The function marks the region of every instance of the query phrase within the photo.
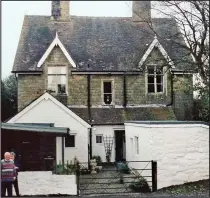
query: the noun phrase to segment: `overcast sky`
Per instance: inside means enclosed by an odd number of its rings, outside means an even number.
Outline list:
[[[51,1],[2,1],[2,52],[2,78],[7,77],[11,72],[18,43],[22,26],[24,15],[51,15]],[[132,14],[132,1],[70,1],[70,11],[71,15],[86,16],[119,16],[130,17]],[[152,12],[152,17],[157,17],[157,13]]]

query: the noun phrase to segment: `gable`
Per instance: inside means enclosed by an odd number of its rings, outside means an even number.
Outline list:
[[[162,54],[158,48],[153,48],[153,49],[145,61],[145,65],[150,64],[165,65],[167,64],[167,62],[165,58]]]
[[[47,61],[47,64],[51,66],[52,65],[61,65],[61,62],[63,66],[63,64],[68,65],[69,63],[69,62],[62,51],[59,46],[55,46],[50,53],[45,61],[46,63]]]
[[[139,67],[142,67],[145,63],[145,62],[149,57],[149,60],[148,61],[152,63],[150,64],[158,64],[154,62],[156,60],[157,61],[161,64],[162,63],[167,63],[173,68],[175,67],[173,62],[168,53],[160,43],[158,40],[156,34],[153,41],[150,45],[144,54],[142,58],[139,63]],[[152,58],[156,59],[153,61]]]
[[[40,97],[8,121],[7,123],[54,123],[56,127],[67,127],[72,126],[81,125],[87,128],[90,128],[91,126],[74,113],[48,93],[45,93]]]
[[[73,67],[76,67],[76,65],[74,61],[67,50],[66,49],[58,37],[57,31],[56,34],[55,38],[48,48],[43,55],[39,61],[37,65],[38,68],[42,66],[45,61],[51,53],[53,49],[57,46],[58,46],[65,56],[66,58]],[[58,58],[58,59],[60,58],[56,57],[54,58]]]

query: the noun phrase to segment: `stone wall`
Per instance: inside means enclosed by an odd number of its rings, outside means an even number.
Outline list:
[[[18,75],[18,111],[22,110],[22,109],[34,100],[44,93],[45,87],[45,79],[43,75]]]
[[[175,75],[173,80],[174,88],[174,100],[173,104],[174,112],[178,120],[192,120],[193,116],[193,75],[184,75],[186,76],[180,75]]]
[[[46,171],[36,171],[32,172],[19,172],[18,179],[19,185],[20,195],[24,196],[37,195],[48,195],[52,194],[57,195],[57,194],[70,195],[76,195],[77,193],[76,176],[74,175],[55,175],[50,171],[44,172]],[[13,188],[13,195],[15,195],[14,186]]]
[[[65,105],[87,106],[87,99],[88,95],[87,88],[87,75],[71,75],[72,67],[59,47],[55,47],[43,65],[44,69],[42,75],[19,75],[18,80],[18,109],[20,110],[43,93],[47,88],[47,70],[48,66],[68,66],[68,97],[56,97],[62,101],[65,101]],[[145,83],[146,81],[145,74],[135,75],[126,75],[127,103],[129,105],[156,104],[163,104],[165,105],[171,102],[171,81],[170,72],[166,72],[164,78],[165,82],[164,93],[152,94],[146,92],[147,87]],[[192,85],[192,78],[187,76],[175,76],[174,81],[174,108],[177,118],[181,120],[188,119],[192,108],[192,99],[193,93],[191,88],[189,89]],[[91,75],[91,106],[99,106],[103,105],[102,100],[102,80],[113,80],[114,84],[114,105],[123,105],[123,75]],[[151,64],[153,60],[160,65],[165,65],[163,58],[157,49],[152,51],[152,52],[148,58],[147,63]]]
[[[202,124],[180,124],[176,123],[172,124],[155,124],[125,123],[126,143],[126,159],[129,161],[148,161],[152,160],[157,161],[157,181],[158,189],[169,186],[174,185],[179,185],[187,182],[191,182],[210,178],[209,177],[209,126]],[[139,137],[139,155],[135,155],[135,147],[131,143],[130,139],[135,137],[135,136]],[[143,171],[142,175],[148,175],[149,173]],[[145,164],[139,164],[138,168],[145,168],[140,166]]]

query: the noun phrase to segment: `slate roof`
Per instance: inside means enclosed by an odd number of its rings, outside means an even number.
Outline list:
[[[131,17],[87,17],[71,16],[71,22],[56,22],[50,19],[50,16],[25,16],[19,42],[13,67],[13,72],[28,71],[40,71],[43,69],[36,67],[38,62],[49,46],[55,37],[57,31],[59,38],[77,65],[76,71],[130,71],[139,71],[138,64],[147,49],[154,39],[154,33],[146,23],[133,23]],[[183,40],[180,36],[175,20],[164,18],[153,18],[152,23],[153,27],[159,37],[158,39],[176,65],[177,69],[186,69],[192,64],[184,65],[182,61],[175,61],[186,55],[186,51],[173,43],[174,39],[179,37],[179,41],[183,43]],[[187,58],[191,60],[191,56]]]
[[[124,124],[124,122],[129,121],[149,121],[147,120],[153,121],[176,120],[176,118],[173,111],[171,107],[137,107],[133,108],[91,108],[91,114],[94,126],[95,125],[103,125]],[[86,108],[70,108],[70,111],[71,110],[89,124],[88,109]]]

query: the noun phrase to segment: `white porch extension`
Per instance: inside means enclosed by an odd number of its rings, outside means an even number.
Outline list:
[[[79,117],[69,109],[49,94],[45,93],[16,115],[7,122],[10,123],[53,123],[57,127],[65,127],[70,129],[70,135],[75,135],[75,147],[65,147],[65,138],[64,141],[64,161],[68,161],[73,160],[76,155],[79,161],[84,162],[88,162],[88,151],[89,129],[91,126]],[[62,162],[62,137],[56,137],[56,159],[57,163]]]
[[[149,160],[157,161],[157,189],[173,185],[177,185],[209,178],[209,126],[200,122],[189,122],[169,121],[163,122],[159,121],[153,122],[125,122],[126,144],[126,157],[127,161],[151,161]],[[137,163],[138,167],[135,167],[135,163],[132,163],[133,168],[145,168],[146,163],[141,165]],[[141,173],[145,176],[145,171]]]

